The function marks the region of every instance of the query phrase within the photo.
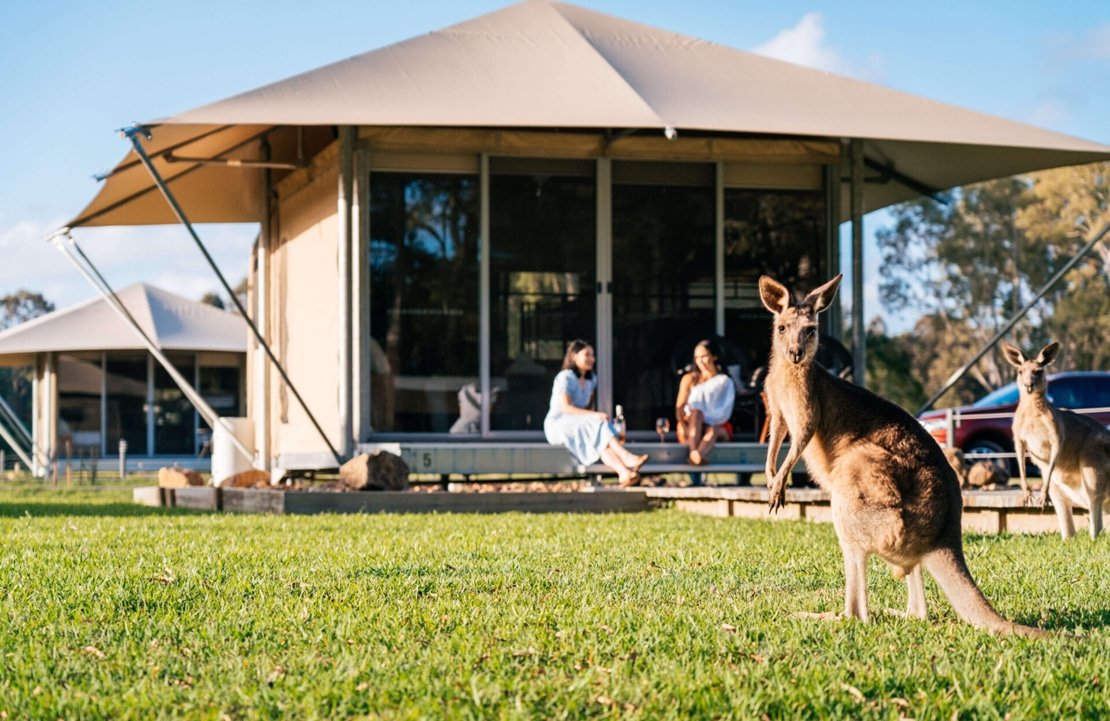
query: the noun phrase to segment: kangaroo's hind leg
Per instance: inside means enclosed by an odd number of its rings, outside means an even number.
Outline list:
[[[841,546],[845,567],[845,610],[844,614],[846,618],[858,618],[866,623],[869,619],[866,580],[868,559],[869,553],[864,550],[850,546],[842,542]]]
[[[1057,518],[1062,539],[1066,541],[1075,535],[1075,529],[1072,506],[1070,501],[1064,497],[1055,487],[1051,491],[1053,505]]]
[[[1103,517],[1103,506],[1107,496],[1107,487],[1110,482],[1107,469],[1091,467],[1085,467],[1082,471],[1082,479],[1089,501],[1089,518],[1088,522],[1090,535],[1092,540],[1096,539],[1102,529]]]
[[[907,616],[920,619],[928,619],[928,614],[924,587],[922,567],[918,563],[906,577],[908,592],[908,599]]]

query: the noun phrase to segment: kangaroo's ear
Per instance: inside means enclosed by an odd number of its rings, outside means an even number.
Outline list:
[[[1014,367],[1019,367],[1027,360],[1021,350],[1007,343],[1002,343],[1001,346],[1003,353],[1007,361]]]
[[[781,313],[788,309],[790,305],[790,294],[786,287],[769,276],[765,275],[760,277],[759,282],[760,297],[765,307],[771,312],[775,314]]]
[[[1043,348],[1038,355],[1037,361],[1042,365],[1047,365],[1053,362],[1059,350],[1059,342],[1053,342]]]
[[[815,313],[819,313],[829,306],[836,293],[843,274],[838,274],[837,276],[811,292],[806,297],[804,303],[811,306]]]

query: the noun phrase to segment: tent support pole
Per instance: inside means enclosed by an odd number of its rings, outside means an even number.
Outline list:
[[[339,359],[338,378],[338,411],[340,431],[339,449],[344,457],[351,457],[353,445],[352,390],[352,286],[351,277],[352,225],[352,206],[355,127],[342,125],[339,129],[339,175],[337,191],[338,234],[337,245],[338,305],[339,309],[338,330]]]
[[[108,304],[137,335],[151,354],[163,367],[177,386],[214,431],[221,422],[220,418],[199,393],[178,371],[142,329],[114,292],[73,239],[67,234],[64,241],[62,236],[54,236],[51,241],[71,262]],[[254,457],[228,427],[224,426],[232,443],[247,460],[253,463]],[[66,245],[66,239],[80,258],[74,255]],[[153,454],[153,449],[148,446],[148,453]],[[148,384],[151,376],[148,372]]]
[[[137,154],[178,219],[189,233],[207,261],[254,336],[293,394],[335,459],[338,467],[342,465],[343,460],[281,365],[269,345],[261,335],[246,310],[214,261],[173,195],[153,164],[141,143],[140,136],[150,137],[147,129],[141,126],[132,126],[121,131],[123,135],[131,141]]]
[[[866,387],[866,333],[864,315],[863,260],[863,198],[864,140],[856,138],[851,140],[851,179],[850,190],[852,241],[852,330],[853,382],[862,387]]]
[[[974,357],[958,369],[934,395],[919,409],[915,415],[919,415],[930,408],[937,400],[960,380],[970,369],[977,362],[1023,317],[1039,300],[1106,235],[1110,230],[1110,223],[1107,223],[1094,235],[1092,239],[1055,274],[1020,311],[1015,314],[979,351]]]

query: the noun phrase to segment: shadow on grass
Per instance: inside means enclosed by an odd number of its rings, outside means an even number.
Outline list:
[[[1016,622],[1054,632],[1072,632],[1079,628],[1104,628],[1110,626],[1110,609],[1093,609],[1087,608],[1065,609],[1057,609],[1049,608],[1036,617],[1027,617],[1015,620]]]
[[[128,502],[95,504],[63,501],[53,502],[37,500],[29,502],[0,502],[0,518],[38,517],[120,517],[177,516],[210,513],[209,511],[179,508],[168,508],[144,506]]]

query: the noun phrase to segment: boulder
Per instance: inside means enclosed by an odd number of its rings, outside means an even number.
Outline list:
[[[226,478],[217,485],[223,488],[232,487],[237,488],[270,487],[270,475],[267,471],[258,469],[250,469],[233,475]]]
[[[973,487],[981,488],[988,486],[1007,486],[1010,479],[1009,473],[998,463],[991,461],[977,461],[968,472],[968,483]]]
[[[189,486],[205,486],[205,481],[203,477],[199,472],[174,466],[175,467],[163,467],[159,469],[158,476],[158,486],[164,488],[179,488]]]
[[[408,478],[410,470],[406,463],[398,456],[382,450],[378,450],[359,455],[344,464],[340,469],[340,480],[349,490],[406,490],[409,486]]]

